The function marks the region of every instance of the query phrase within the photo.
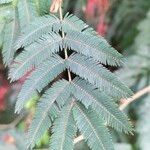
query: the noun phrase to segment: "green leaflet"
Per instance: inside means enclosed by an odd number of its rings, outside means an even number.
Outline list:
[[[18,3],[18,7],[19,19],[21,31],[23,31],[23,29],[33,21],[37,16],[36,8],[35,3],[30,0],[19,0]]]
[[[110,138],[109,132],[108,131],[104,125],[103,121],[93,111],[85,109],[81,104],[77,103],[76,104],[73,109],[74,113],[75,120],[80,131],[83,135],[89,146],[92,150],[99,150],[97,149],[106,150],[114,150],[112,142]]]
[[[2,18],[0,18],[0,47],[1,49],[3,44],[3,40],[4,34],[3,36],[4,32],[5,24],[6,24],[5,20]]]
[[[76,131],[75,123],[73,118],[72,111],[72,106],[71,104],[67,104],[67,106],[64,106],[60,113],[58,117],[54,122],[53,131],[52,129],[53,133],[50,141],[50,148],[48,149],[53,150],[72,150],[73,148],[73,139],[75,135]]]
[[[69,32],[70,34],[70,31],[75,31],[82,32],[82,34],[89,34],[94,35],[100,38],[100,40],[104,39],[103,40],[105,39],[103,38],[94,31],[94,29],[93,29],[88,25],[80,19],[74,15],[72,14],[67,13],[64,17],[64,18],[61,23],[62,27],[62,30],[67,33]]]
[[[52,15],[47,16],[39,17],[33,22],[30,23],[32,24],[30,24],[25,28],[24,29],[22,32],[22,34],[18,39],[15,44],[15,49],[17,49],[23,46],[26,46],[32,43],[33,42],[34,42],[44,34],[45,34],[52,31],[53,27],[57,27],[59,23],[60,22],[58,18]]]
[[[74,93],[75,99],[76,97],[78,101],[79,100],[88,108],[90,105],[93,110],[94,110],[104,119],[105,119],[108,124],[109,125],[114,128],[118,131],[127,133],[131,133],[132,131],[132,127],[129,123],[127,117],[118,109],[116,104],[114,103],[112,99],[103,92],[97,89],[95,89],[95,87],[91,85],[84,80],[77,78],[73,80],[72,83],[75,88]]]
[[[63,21],[62,22],[62,27],[63,31],[68,32],[71,30],[80,31],[81,31],[89,26],[77,17],[72,14],[70,14],[70,16],[68,12],[64,17]]]
[[[37,91],[41,92],[44,87],[54,79],[62,72],[63,72],[66,66],[64,60],[60,58],[61,57],[54,55],[56,56],[51,57],[43,64],[37,68],[25,82],[23,85],[21,90],[18,96],[18,99],[16,103],[16,107],[15,108],[16,112],[20,112],[20,111],[23,107],[26,102],[35,94],[36,94],[36,90]]]
[[[35,67],[36,67],[40,64],[45,60],[48,58],[54,53],[58,52],[60,47],[61,47],[62,43],[62,39],[59,35],[52,33],[54,34],[44,36],[44,37],[40,39],[35,43],[25,48],[25,51],[24,51],[15,58],[15,63],[13,63],[11,68],[9,72],[9,78],[13,81],[17,80],[22,77],[25,73],[29,71]]]
[[[84,22],[80,20],[76,17],[72,15],[69,15],[67,14],[62,22],[63,23],[60,23],[59,18],[53,15],[48,15],[36,18],[35,21],[31,22],[27,27],[23,29],[23,34],[20,36],[15,44],[15,48],[17,49],[21,47],[21,46],[25,46],[30,44],[35,41],[42,36],[42,35],[52,31],[53,30],[59,31],[61,28],[62,25],[63,30],[67,32],[69,31],[68,28],[72,30],[76,30],[79,31],[83,30],[87,26]],[[77,22],[78,20],[78,24]]]
[[[6,42],[4,42],[2,51],[3,57],[3,61],[6,66],[10,65],[10,64],[12,61],[14,57],[14,55],[16,51],[13,46],[14,42],[16,39],[19,31],[18,22],[15,10],[13,10],[13,16],[12,21],[8,22],[5,26],[4,41]]]
[[[82,55],[78,54],[73,54],[75,55],[71,55],[67,61],[67,64],[68,68],[76,74],[80,76],[86,80],[87,80],[92,84],[111,95],[112,95],[120,99],[120,98],[125,97],[125,98],[131,96],[132,94],[131,90],[130,90],[115,76],[105,68],[101,65],[91,59],[88,58]]]
[[[27,138],[27,147],[33,148],[35,144],[35,142],[36,144],[45,132],[52,124],[53,118],[52,119],[53,113],[55,118],[58,114],[58,109],[57,111],[55,103],[57,100],[57,102],[62,100],[62,98],[67,99],[66,92],[66,91],[68,88],[69,82],[65,80],[61,80],[57,82],[56,82],[52,87],[45,92],[39,101],[39,103],[36,110],[36,113],[31,125],[30,126]],[[68,90],[67,95],[68,95],[68,99],[70,95]]]
[[[84,32],[75,31],[71,30],[68,30],[64,39],[64,44],[71,49],[86,56],[91,57],[95,60],[100,62],[104,64],[107,64],[115,66],[115,65],[119,65],[123,63],[123,58],[121,54],[120,54],[115,50],[101,37],[96,36],[91,34],[84,34]]]

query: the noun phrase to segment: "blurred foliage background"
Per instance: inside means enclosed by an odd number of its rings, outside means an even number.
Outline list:
[[[110,70],[115,72],[119,78],[129,86],[135,93],[144,88],[150,85],[150,0],[64,0],[63,8],[64,12],[73,13],[93,27],[100,35],[105,37],[113,47],[114,47],[121,53],[125,54],[127,65],[122,68],[112,68],[108,67]],[[31,101],[26,105],[23,112],[19,115],[14,114],[14,107],[17,95],[23,82],[26,77],[23,78],[17,82],[10,84],[7,78],[8,68],[3,67],[8,63],[1,57],[7,52],[10,52],[17,37],[24,27],[39,16],[49,14],[49,8],[52,0],[0,0],[0,48],[1,52],[0,59],[0,150],[25,150],[24,141],[24,132],[26,132],[31,121],[35,109],[35,105],[38,97],[33,97]],[[135,134],[131,136],[126,135],[110,131],[113,136],[113,140],[116,144],[116,150],[150,150],[150,94],[146,94],[127,107],[125,111],[129,116],[135,128]],[[49,131],[43,137],[35,148],[36,149],[46,149],[51,135]],[[86,144],[82,142],[77,143],[75,149],[78,150],[87,150],[89,149]]]

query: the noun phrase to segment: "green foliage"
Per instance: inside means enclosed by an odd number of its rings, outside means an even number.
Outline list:
[[[14,0],[0,0],[0,4],[4,4],[12,2]]]
[[[74,112],[74,116],[76,123],[77,121],[77,126],[85,138],[90,148],[94,150],[101,149],[103,150],[108,149],[108,150],[110,149],[114,150],[113,145],[108,131],[105,127],[103,123],[103,120],[96,114],[92,110],[88,109],[89,110],[85,109],[85,107],[78,103],[76,103],[73,110]]]
[[[35,2],[37,9],[38,14],[40,15],[49,14],[49,8],[52,0],[41,0],[43,1],[39,0],[31,0]]]
[[[138,27],[139,33],[135,40],[134,44],[132,47],[135,49],[136,53],[130,56],[127,60],[128,63],[127,64],[126,68],[120,69],[122,70],[117,71],[116,75],[120,76],[121,80],[126,81],[127,84],[132,87],[137,91],[146,87],[150,85],[150,54],[150,40],[149,42],[150,36],[150,11],[149,11],[146,18],[140,23]],[[148,94],[141,98],[141,100],[140,105],[136,105],[135,108],[134,108],[137,113],[138,118],[137,125],[137,131],[139,136],[138,139],[138,143],[137,143],[141,150],[148,150],[150,145],[149,143],[150,135],[149,128],[150,130],[149,114],[150,106],[149,102],[150,98],[150,94]],[[125,76],[124,74],[123,76],[123,72],[126,72]]]
[[[25,26],[26,28],[26,25],[31,23],[31,21],[33,21],[37,15],[36,7],[35,3],[31,2],[33,1],[27,0],[19,0],[18,3],[18,8],[19,16],[20,24],[21,32],[24,28]]]
[[[75,121],[74,121],[72,109],[73,105],[68,104],[67,106],[64,106],[60,113],[61,113],[57,119],[55,120],[53,128],[53,134],[50,141],[50,149],[53,150],[63,150],[67,149],[69,150],[73,149],[74,145],[73,147],[73,141],[72,139],[74,138],[76,131]]]
[[[137,25],[146,15],[150,7],[150,1],[148,0],[118,0],[114,2],[112,9],[112,11],[110,11],[110,19],[111,25],[108,31],[107,38],[114,42],[115,45],[119,40],[119,42],[118,47],[122,47],[120,48],[124,49],[133,44],[135,38],[138,33],[137,29]],[[132,49],[130,53],[134,52],[133,51]]]
[[[126,116],[123,113],[118,110],[117,106],[109,95],[107,95],[102,91],[98,90],[100,89],[94,89],[96,88],[84,80],[81,79],[77,77],[72,82],[74,86],[75,89],[74,92],[75,97],[84,104],[87,109],[90,105],[91,107],[91,108],[95,110],[97,114],[101,114],[101,116],[107,123],[109,125],[112,127],[113,127],[118,131],[130,132],[130,127],[128,128],[127,129],[128,123]]]
[[[17,37],[18,31],[19,31],[18,29],[19,27],[17,18],[16,13],[16,12],[14,9],[13,12],[11,13],[13,13],[12,17],[13,17],[11,21],[6,23],[5,27],[4,42],[5,40],[3,47],[3,52],[2,50],[4,60],[3,58],[3,60],[5,65],[10,65],[10,62],[12,62],[13,57],[16,50],[14,49],[13,45]]]
[[[109,132],[108,127],[112,127],[118,131],[128,133],[132,133],[132,127],[127,118],[118,108],[117,103],[121,98],[126,98],[132,95],[132,91],[124,84],[112,73],[102,65],[106,65],[119,66],[125,62],[121,54],[119,53],[107,43],[105,39],[98,35],[81,20],[73,15],[66,14],[62,21],[56,15],[47,15],[37,16],[43,14],[39,8],[39,3],[34,1],[21,0],[13,8],[18,25],[16,26],[14,18],[11,22],[12,26],[8,28],[6,27],[5,35],[7,38],[7,45],[3,47],[3,51],[4,63],[10,68],[9,75],[10,81],[15,81],[23,77],[30,71],[31,72],[26,79],[18,96],[15,112],[19,113],[22,110],[25,104],[33,97],[38,94],[41,97],[38,103],[35,115],[28,132],[26,146],[32,149],[50,127],[52,127],[52,135],[50,141],[50,149],[59,150],[70,150],[74,148],[73,140],[76,136],[77,128],[83,135],[86,142],[92,150],[102,149],[103,150],[110,150],[114,149]],[[67,72],[71,72],[72,81],[68,80]],[[16,27],[20,27],[17,29],[18,37],[15,31]]]
[[[53,56],[55,57],[49,57],[48,61],[47,59],[44,64],[39,65],[39,69],[38,67],[25,82],[23,85],[21,90],[18,96],[18,99],[16,103],[16,112],[20,112],[20,111],[23,107],[27,100],[28,100],[37,93],[36,92],[36,91],[41,92],[44,87],[48,85],[49,81],[53,81],[65,68],[64,60],[57,56]]]

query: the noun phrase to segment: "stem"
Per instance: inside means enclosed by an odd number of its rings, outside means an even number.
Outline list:
[[[59,11],[60,21],[62,21],[63,20],[62,9],[60,4]],[[69,70],[70,69],[67,69],[68,77],[69,82],[71,82],[72,78],[71,79],[71,74]],[[68,58],[67,48],[64,48],[65,58],[65,59],[69,59]],[[66,37],[65,36],[63,30],[62,33],[62,38]]]
[[[128,105],[139,98],[147,93],[149,93],[150,91],[150,86],[146,87],[143,89],[139,91],[131,97],[130,98],[121,100],[122,101],[124,101],[124,103],[120,105],[119,109],[121,110],[125,109]]]

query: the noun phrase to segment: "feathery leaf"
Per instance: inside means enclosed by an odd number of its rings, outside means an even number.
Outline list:
[[[95,60],[100,62],[104,64],[107,64],[115,66],[115,65],[119,65],[123,63],[123,58],[121,54],[119,53],[114,49],[101,37],[96,36],[91,34],[84,34],[84,32],[75,31],[71,30],[68,30],[64,39],[64,45],[77,52],[87,56],[90,57],[91,57]]]
[[[85,106],[87,109],[90,105],[92,108],[92,109],[96,111],[98,115],[104,119],[105,119],[109,126],[113,127],[114,128],[118,131],[123,131],[126,133],[131,132],[132,130],[132,128],[128,121],[127,117],[119,110],[113,100],[103,92],[97,89],[93,86],[86,82],[86,81],[79,78],[75,78],[72,82],[75,88],[74,93],[74,97],[75,95],[76,99],[81,101]]]
[[[114,150],[113,146],[112,141],[110,138],[110,135],[108,131],[104,125],[104,123],[103,121],[97,114],[90,110],[85,109],[81,104],[77,103],[75,104],[73,109],[75,121],[77,122],[77,125],[80,131],[83,135],[89,146],[92,150],[99,150],[97,149],[106,150]]]
[[[73,139],[75,135],[76,131],[75,123],[73,118],[72,111],[72,105],[70,104],[66,105],[68,106],[64,106],[60,113],[58,117],[55,121],[54,123],[53,130],[52,129],[53,133],[50,141],[50,148],[48,149],[53,150],[72,150],[73,148]]]
[[[56,101],[61,101],[63,97],[65,99],[67,99],[66,94],[66,90],[69,83],[69,82],[65,80],[61,80],[52,85],[52,87],[48,89],[42,97],[40,98],[39,103],[37,107],[36,113],[32,122],[30,126],[27,138],[27,146],[31,148],[33,148],[36,142],[38,142],[38,141],[49,127],[52,125],[53,117],[52,119],[53,114],[57,114],[53,116],[55,117],[58,115],[58,110],[55,108],[57,108],[55,104]],[[68,91],[68,93],[69,97],[70,95]]]
[[[15,44],[15,49],[18,49],[23,46],[26,46],[37,40],[39,38],[44,34],[48,33],[48,32],[52,31],[53,28],[58,26],[56,25],[60,23],[58,22],[60,22],[58,18],[52,15],[46,16],[40,17],[36,19],[36,20],[32,22],[25,28],[24,29],[21,36],[18,39]]]
[[[19,0],[18,3],[18,8],[19,18],[21,31],[23,31],[23,29],[33,21],[37,15],[35,3],[30,0]]]
[[[43,64],[38,67],[25,82],[23,85],[21,90],[18,96],[18,99],[16,103],[16,107],[15,108],[16,112],[20,112],[20,111],[23,107],[26,102],[35,94],[36,94],[36,89],[39,92],[41,92],[44,87],[48,85],[52,80],[64,70],[66,66],[64,60],[57,55],[58,56],[54,55],[56,56],[51,57]]]
[[[11,67],[10,71],[9,72],[9,79],[10,77],[12,81],[18,80],[20,78],[27,72],[34,68],[35,68],[49,57],[54,53],[59,51],[59,47],[60,49],[62,45],[62,39],[59,35],[52,33],[54,34],[44,36],[44,37],[40,39],[36,42],[25,48],[25,51],[18,55],[14,61],[15,61]]]
[[[109,71],[101,65],[91,59],[88,58],[82,55],[78,54],[73,54],[75,55],[71,55],[67,61],[67,64],[68,68],[76,74],[88,81],[92,84],[96,86],[101,90],[107,92],[108,92],[108,94],[112,95],[120,99],[121,98],[125,97],[125,98],[130,96],[132,95],[132,91],[126,86],[115,76]]]
[[[18,21],[17,19],[15,9],[13,12],[13,20],[6,24],[5,27],[4,41],[5,41],[4,43],[2,52],[3,56],[3,61],[6,66],[10,65],[11,61],[12,62],[14,55],[16,51],[16,49],[14,49],[13,45],[15,40],[16,40],[18,32]]]
[[[64,17],[62,21],[62,27],[63,31],[67,32],[68,31],[72,30],[81,31],[89,26],[77,17],[72,14],[70,14],[70,16],[68,12]]]

